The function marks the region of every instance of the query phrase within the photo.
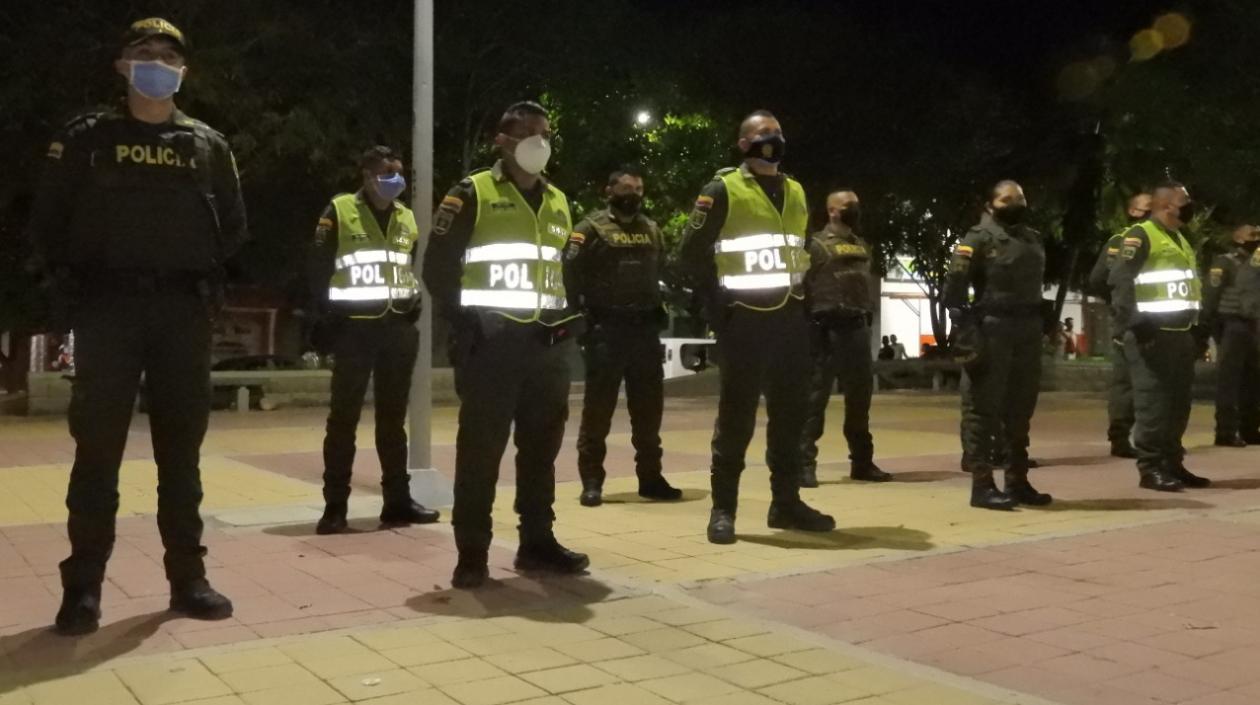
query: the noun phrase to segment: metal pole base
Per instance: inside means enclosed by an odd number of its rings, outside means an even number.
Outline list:
[[[411,469],[410,474],[410,492],[413,500],[429,508],[452,506],[454,500],[453,485],[448,479],[435,469]]]

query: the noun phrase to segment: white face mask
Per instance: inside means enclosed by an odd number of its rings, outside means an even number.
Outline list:
[[[540,135],[536,135],[519,141],[514,151],[514,158],[518,165],[529,174],[539,174],[547,167],[551,154],[551,146],[548,140]]]

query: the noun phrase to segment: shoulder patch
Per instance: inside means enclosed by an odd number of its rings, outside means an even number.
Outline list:
[[[454,195],[446,195],[443,199],[439,207],[440,210],[448,211],[454,214],[461,212],[464,206],[464,202],[462,198]]]
[[[1142,243],[1142,239],[1134,237],[1126,237],[1123,242],[1123,246],[1140,246]]]
[[[1250,259],[1250,265],[1254,267],[1260,267],[1260,248],[1254,253],[1253,253]]]
[[[59,141],[54,141],[49,146],[46,156],[51,159],[58,160],[62,158],[64,151],[64,144]]]
[[[967,245],[960,244],[956,246],[954,253],[957,256],[971,258],[974,253],[974,248]]]
[[[1211,286],[1216,287],[1220,287],[1223,281],[1224,270],[1221,268],[1214,268],[1209,271],[1209,277]]]
[[[692,211],[689,217],[689,223],[691,228],[697,230],[701,229],[707,220],[707,216],[713,205],[714,200],[712,197],[703,195],[698,198]]]

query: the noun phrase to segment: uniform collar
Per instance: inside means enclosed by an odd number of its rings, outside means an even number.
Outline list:
[[[752,171],[747,161],[743,161],[738,168],[739,173],[746,179],[756,179],[761,176]],[[771,177],[761,177],[764,178],[781,178],[785,176],[781,170],[778,173]]]
[[[853,229],[846,225],[842,224],[837,226],[829,220],[824,227],[824,232],[829,235],[836,237],[848,239],[857,239],[857,234]]]
[[[630,224],[637,223],[646,218],[641,211],[626,219],[621,218],[610,206],[606,206],[597,212],[604,214],[611,222],[619,224]]]

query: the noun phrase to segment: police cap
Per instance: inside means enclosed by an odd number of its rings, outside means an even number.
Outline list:
[[[170,22],[161,18],[153,17],[139,20],[131,24],[123,36],[123,47],[131,47],[137,45],[153,37],[158,36],[166,37],[172,40],[182,52],[187,53],[188,49],[188,44],[183,32]]]

